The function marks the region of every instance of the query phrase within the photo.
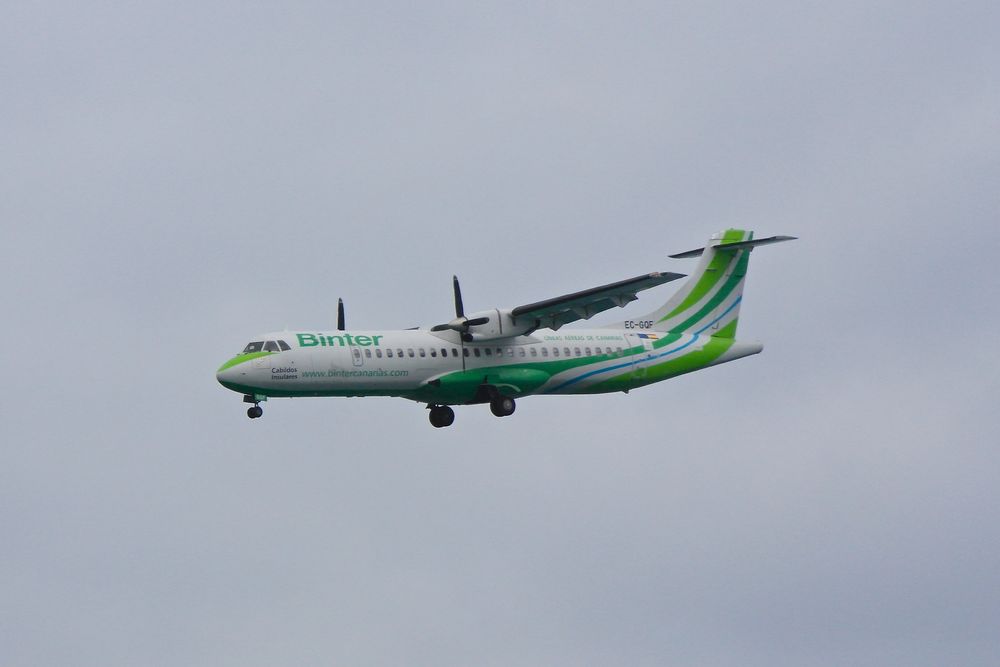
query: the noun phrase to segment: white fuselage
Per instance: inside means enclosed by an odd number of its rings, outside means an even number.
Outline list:
[[[713,339],[706,335],[667,335],[648,332],[605,329],[555,331],[539,330],[530,335],[482,342],[465,342],[453,331],[433,332],[422,330],[368,331],[285,332],[269,334],[263,338],[286,341],[291,349],[251,357],[219,372],[219,381],[233,390],[259,396],[339,396],[388,395],[445,403],[474,402],[477,383],[501,386],[511,395],[622,391],[666,378],[646,376],[648,370],[671,358],[681,359],[689,352],[710,344]],[[760,352],[760,345],[732,343],[702,367]],[[681,366],[670,376],[696,369]]]

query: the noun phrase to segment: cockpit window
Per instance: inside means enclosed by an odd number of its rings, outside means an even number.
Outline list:
[[[247,344],[243,351],[244,354],[262,351],[264,344],[263,340],[257,342],[251,342]]]
[[[276,342],[272,341],[266,341],[264,348],[265,351],[274,352],[278,352],[279,348]]]
[[[282,351],[287,351],[291,349],[289,345],[284,341],[282,340],[278,340],[277,343]]]

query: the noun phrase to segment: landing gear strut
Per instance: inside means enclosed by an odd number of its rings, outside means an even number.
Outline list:
[[[513,398],[502,396],[497,396],[490,401],[490,408],[493,414],[498,417],[503,417],[512,415],[516,409],[516,405]]]
[[[439,428],[450,426],[454,421],[455,416],[453,409],[448,406],[430,406],[429,420],[432,426]]]

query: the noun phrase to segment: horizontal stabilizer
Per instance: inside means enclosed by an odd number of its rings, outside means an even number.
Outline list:
[[[767,238],[752,240],[721,244],[713,247],[718,250],[736,250],[771,244],[790,240],[794,240],[798,237],[786,236],[773,236]],[[684,252],[670,255],[669,258],[680,259],[698,257],[702,255],[705,249],[704,247]]]

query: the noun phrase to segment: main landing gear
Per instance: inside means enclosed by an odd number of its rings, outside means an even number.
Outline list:
[[[429,420],[432,426],[439,428],[450,426],[454,423],[455,416],[454,411],[451,407],[444,405],[429,405]],[[502,396],[497,396],[490,400],[490,407],[491,411],[495,416],[502,417],[509,416],[514,413],[516,406],[514,399]]]
[[[259,406],[259,402],[255,396],[246,395],[243,399],[245,403],[253,403],[253,406],[247,410],[247,416],[251,419],[256,419],[261,417],[263,413],[263,409]]]
[[[502,396],[495,396],[490,402],[490,408],[493,414],[498,417],[503,417],[512,415],[516,409],[516,405],[513,398]]]

